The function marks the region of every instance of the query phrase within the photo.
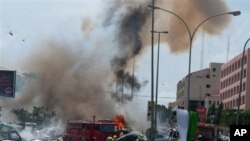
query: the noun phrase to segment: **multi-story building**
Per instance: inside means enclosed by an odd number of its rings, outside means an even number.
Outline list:
[[[223,103],[223,108],[226,109],[237,109],[240,89],[241,66],[242,60],[242,54],[239,54],[239,55],[235,57],[226,63],[222,65],[221,71],[221,75],[220,84],[221,88],[220,93],[220,97]],[[240,109],[250,109],[250,62],[249,57],[250,53],[250,49],[247,49],[245,53],[243,64],[242,91],[241,89]]]
[[[206,109],[214,102],[218,103],[220,99],[219,95],[220,89],[220,70],[222,63],[210,63],[209,68],[204,69],[191,73],[190,80],[190,88],[189,105],[189,109],[196,110],[197,107],[202,107],[207,106]],[[188,82],[188,78],[186,75],[186,77],[179,81],[177,85],[177,91],[176,102],[179,108],[183,108],[185,109],[187,108],[187,104],[188,98],[187,100]],[[206,101],[211,103],[207,104],[205,103],[205,99],[210,96],[213,96],[213,98],[209,100],[206,100]],[[216,94],[217,96],[219,98],[216,98]]]

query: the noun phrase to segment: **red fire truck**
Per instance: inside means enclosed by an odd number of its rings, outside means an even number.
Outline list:
[[[115,134],[118,138],[121,130],[119,126],[121,125],[114,120],[100,120],[96,121],[94,120],[92,121],[68,121],[67,125],[66,130],[63,137],[63,141],[105,141],[109,136],[113,137]]]

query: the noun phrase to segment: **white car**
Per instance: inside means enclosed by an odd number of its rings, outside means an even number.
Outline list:
[[[143,140],[144,141],[146,140],[146,137],[140,132],[132,132],[130,133],[129,133],[118,138],[116,141],[138,141],[136,140],[141,141]]]

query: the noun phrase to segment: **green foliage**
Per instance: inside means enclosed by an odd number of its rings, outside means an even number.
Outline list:
[[[216,107],[215,104],[216,103],[212,103],[209,108],[208,111],[206,119],[206,122],[209,123],[220,125],[222,112],[223,106],[222,102],[219,106],[220,107]]]
[[[33,109],[32,113],[30,113],[22,108],[23,109],[13,109],[11,112],[16,115],[17,119],[21,122],[30,122],[37,123],[37,125],[45,125],[49,124],[51,119],[56,116],[55,112],[54,111],[50,112],[49,112],[43,107],[33,107]]]
[[[207,114],[206,122],[209,123],[214,123],[215,116],[215,112],[216,108],[215,107],[215,103],[212,103],[209,107]]]
[[[236,109],[224,109],[226,110],[222,110],[221,121],[221,125],[228,126],[236,123],[237,111]],[[240,110],[239,119],[239,124],[245,124],[250,125],[250,110]]]
[[[223,108],[223,104],[221,102],[219,106],[219,108],[218,106],[216,117],[215,124],[220,125],[221,120],[221,116]]]
[[[161,123],[165,123],[167,118],[167,108],[163,105],[157,105],[157,114],[159,118],[159,122]]]

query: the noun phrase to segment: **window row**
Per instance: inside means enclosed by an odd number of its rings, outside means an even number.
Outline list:
[[[230,85],[234,84],[234,83],[239,81],[240,79],[241,72],[238,72],[238,73],[221,82],[221,89],[222,89]],[[246,76],[246,69],[244,69],[243,72],[243,78],[247,77]]]
[[[239,93],[240,89],[240,88],[239,84],[238,86],[236,86],[233,88],[226,91],[222,93],[221,93],[220,97],[222,101],[223,100],[235,95]],[[246,90],[246,86],[245,81],[242,85],[242,91],[245,91]]]
[[[232,72],[240,68],[241,66],[241,60],[243,59],[240,59],[236,61],[232,64],[226,68],[221,71],[221,78],[225,77],[226,76]],[[244,59],[244,66],[247,62],[247,56],[245,56]]]
[[[223,104],[225,110],[226,109],[232,109],[237,107],[238,105],[238,98],[236,99],[234,99],[230,101],[226,102]],[[240,106],[241,105],[245,104],[245,99],[246,101],[245,96],[242,96],[241,99],[240,104],[241,102]]]

